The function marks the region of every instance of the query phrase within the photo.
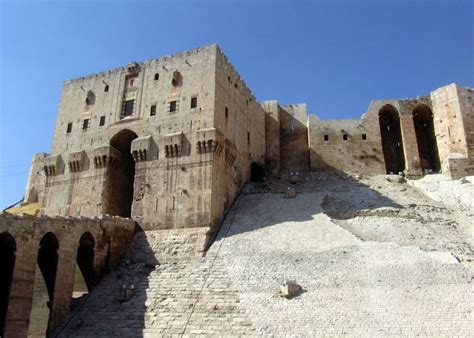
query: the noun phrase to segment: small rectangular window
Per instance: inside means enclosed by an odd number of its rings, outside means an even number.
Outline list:
[[[72,129],[72,123],[68,123],[67,126],[67,133],[71,133]]]
[[[225,117],[228,118],[228,108],[226,105],[225,110]]]
[[[191,100],[191,108],[196,108],[197,106],[197,97],[192,97]]]
[[[134,105],[134,100],[128,100],[124,102],[123,111],[123,112],[122,116],[124,117],[133,115]]]
[[[150,116],[155,116],[156,114],[156,105],[152,105],[150,109]]]
[[[327,141],[325,142],[329,141],[329,135],[324,135],[324,141]]]
[[[363,133],[365,134],[362,134],[362,140],[367,140],[367,134]]]
[[[343,134],[343,139],[344,141],[348,140],[348,134]]]
[[[250,132],[247,132],[247,142],[249,146],[250,144]]]
[[[105,124],[105,116],[102,116],[100,117],[99,126],[104,126]]]
[[[83,125],[82,129],[85,130],[89,128],[89,119],[84,119],[83,121]]]
[[[170,105],[169,111],[171,112],[175,112],[176,110],[177,103],[176,101],[172,101],[171,100]]]

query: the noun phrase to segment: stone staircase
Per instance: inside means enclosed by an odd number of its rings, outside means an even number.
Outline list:
[[[64,326],[57,334],[60,337],[86,336],[90,337],[119,336],[141,337],[145,336],[154,337],[167,334],[180,334],[249,335],[254,330],[245,310],[240,303],[238,294],[228,276],[222,259],[212,254],[204,256],[202,250],[204,244],[206,228],[193,229],[150,231],[138,233],[132,242],[126,259],[117,270],[106,276],[81,304],[71,313]],[[131,295],[127,301],[122,297],[126,289]]]

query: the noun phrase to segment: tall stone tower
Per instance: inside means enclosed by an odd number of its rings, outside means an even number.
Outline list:
[[[64,82],[51,153],[35,155],[31,169],[26,191],[27,200],[42,202],[41,214],[52,215],[93,217],[102,214],[116,215],[133,218],[145,229],[196,227],[216,227],[243,185],[249,179],[251,162],[264,164],[265,142],[265,113],[239,75],[216,45],[212,45],[140,63],[132,62],[128,66]]]

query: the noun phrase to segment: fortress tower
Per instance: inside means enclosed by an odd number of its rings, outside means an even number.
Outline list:
[[[133,62],[125,67],[65,82],[62,92],[51,154],[37,154],[34,159],[27,188],[28,200],[42,200],[42,213],[47,215],[82,216],[91,217],[102,214],[116,215],[133,218],[145,229],[196,227],[216,227],[244,183],[249,179],[251,163],[265,164],[265,113],[242,79],[215,44],[193,50],[140,63]]]

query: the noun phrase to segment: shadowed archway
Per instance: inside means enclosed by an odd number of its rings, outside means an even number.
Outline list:
[[[130,152],[132,141],[139,136],[131,130],[124,129],[112,137],[109,144],[122,153],[118,166],[110,168],[107,177],[107,182],[104,202],[105,206],[105,213],[125,217],[130,217],[131,213],[134,189],[135,163]]]
[[[35,281],[32,307],[30,317],[29,336],[48,336],[49,324],[55,288],[55,282],[58,264],[58,257],[59,241],[54,233],[48,231],[42,238],[39,245],[37,260],[37,267],[35,275]]]
[[[0,233],[0,336],[3,337],[8,307],[11,285],[13,274],[15,262],[16,243],[14,238],[7,232]]]
[[[89,232],[85,232],[81,237],[79,242],[79,246],[77,252],[77,264],[79,268],[87,287],[89,292],[95,284],[94,273],[93,275],[94,260],[95,250],[94,252],[95,245],[95,241],[93,237]]]
[[[421,168],[424,172],[438,172],[440,169],[439,157],[434,127],[432,110],[426,104],[418,104],[413,110],[413,119],[419,155]]]
[[[403,171],[405,168],[405,164],[400,124],[400,117],[396,108],[388,104],[382,107],[379,112],[379,121],[382,143],[383,152],[384,156],[386,171],[389,174],[396,174]]]

